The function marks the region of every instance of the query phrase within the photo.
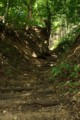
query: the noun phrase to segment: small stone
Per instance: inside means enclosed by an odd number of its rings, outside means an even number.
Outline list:
[[[8,112],[6,111],[5,109],[3,112],[4,114]]]
[[[17,116],[14,116],[13,120],[17,120]]]

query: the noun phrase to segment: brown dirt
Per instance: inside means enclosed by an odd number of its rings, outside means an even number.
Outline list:
[[[80,118],[80,106],[79,108],[80,102],[80,86],[73,87],[69,87],[68,82],[54,81],[49,81],[50,71],[51,71],[51,67],[43,66],[41,67],[35,67],[37,68],[32,67],[31,72],[25,71],[25,73],[20,74],[16,76],[13,78],[7,78],[3,76],[0,76],[0,120],[79,120]]]
[[[3,48],[4,52],[0,51],[0,120],[80,120],[80,80],[78,81],[78,85],[75,81],[72,83],[69,81],[64,80],[63,82],[61,79],[50,81],[51,71],[52,67],[50,65],[55,64],[55,60],[54,56],[53,58],[49,56],[45,59],[39,58],[34,58],[29,61],[24,59],[22,61],[22,56],[19,55],[19,53],[15,54],[13,54],[17,52],[13,49],[13,53],[12,51],[11,53],[12,45],[10,51],[6,51],[10,53],[8,54]],[[77,53],[78,53],[79,56],[79,52],[77,52],[77,50],[80,51],[79,49],[75,49],[76,51],[76,53],[73,52],[74,50],[71,51],[71,55],[72,53],[74,54],[70,57],[66,57],[67,60],[71,60],[72,63],[72,61]],[[2,51],[4,44],[1,48]],[[7,55],[9,56],[4,56]],[[77,61],[77,56],[76,59]]]

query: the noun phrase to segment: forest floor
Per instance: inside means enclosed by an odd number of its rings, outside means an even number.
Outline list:
[[[30,59],[30,62],[33,61],[32,63],[27,62],[29,61],[21,60],[21,57],[18,52],[11,47],[13,46],[10,46],[10,51],[9,49],[9,45],[7,46],[3,39],[5,38],[4,33],[3,31],[2,36],[2,40],[3,42],[0,41],[0,120],[80,120],[80,79],[77,84],[74,80],[71,84],[71,81],[64,80],[59,78],[54,80],[51,80],[51,71],[53,67],[56,62],[54,56],[52,59],[52,57],[48,59],[34,58],[37,64],[36,65],[32,64],[35,61]],[[77,55],[71,54],[75,56],[72,57],[70,54],[70,60],[75,60],[75,58],[80,61],[79,57],[80,51],[80,48],[78,51],[76,48],[76,52],[73,52]],[[10,40],[11,39],[15,40],[15,38],[11,33],[12,38],[10,36]],[[21,44],[18,42],[19,46],[21,45],[20,49],[21,48],[23,48],[22,45],[22,41]],[[36,44],[33,44],[33,49],[35,45]],[[9,37],[8,35],[6,38]],[[30,52],[28,49],[27,52],[29,51]],[[19,70],[22,69],[22,71]],[[19,37],[22,38],[24,37]]]
[[[10,77],[4,77],[4,75],[0,75],[0,120],[80,120],[80,86],[70,86],[68,81],[57,80],[51,81],[50,80],[50,76],[52,67],[44,65],[38,67],[36,66],[31,65],[31,69],[28,71],[22,72],[22,73],[9,78]]]

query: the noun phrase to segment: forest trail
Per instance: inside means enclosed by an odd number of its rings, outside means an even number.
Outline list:
[[[80,120],[80,84],[76,85],[75,85],[69,81],[58,78],[58,79],[51,81],[50,77],[51,75],[51,71],[56,62],[55,54],[52,55],[54,56],[44,56],[46,55],[41,53],[42,50],[44,45],[42,46],[41,51],[38,48],[40,47],[33,47],[35,46],[35,42],[34,41],[36,36],[36,32],[32,42],[33,44],[30,43],[29,35],[26,34],[25,38],[28,39],[27,52],[31,52],[27,59],[24,58],[21,54],[21,53],[24,55],[25,51],[22,46],[20,48],[20,44],[21,45],[25,46],[21,42],[23,38],[22,36],[16,37],[13,33],[6,29],[5,35],[3,31],[1,34],[0,47],[0,120]],[[79,62],[80,60],[80,56],[76,53],[80,53],[80,49],[74,53],[73,56],[69,57],[69,61],[72,60],[71,62],[72,64],[74,60]],[[18,49],[15,49],[11,41],[16,39],[16,45],[18,44],[19,46]],[[33,50],[37,55],[37,57],[32,58]],[[4,36],[6,36],[7,40],[8,41],[4,41]],[[40,42],[42,43],[36,44],[36,46],[41,45],[44,43]],[[18,34],[17,32],[17,35],[23,35],[22,33]],[[79,56],[75,57],[75,54]],[[38,38],[36,38],[37,42]],[[18,52],[21,50],[22,52]],[[73,53],[73,49],[71,52]]]
[[[0,0],[0,120],[80,120],[80,0],[75,0],[75,2],[72,0],[61,1],[59,0]]]
[[[64,82],[56,80],[52,81],[49,80],[50,78],[51,69],[53,69],[49,66],[47,66],[35,67],[31,65],[31,71],[25,71],[25,73],[20,74],[11,78],[0,77],[0,120],[80,120],[80,109],[79,104],[80,106],[80,92],[78,87],[78,89],[73,87],[72,89],[68,86],[68,82],[64,81]],[[75,88],[75,92],[74,90]]]

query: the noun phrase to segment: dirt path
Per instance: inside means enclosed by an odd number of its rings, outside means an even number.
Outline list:
[[[0,77],[0,120],[80,120],[80,88],[74,87],[71,91],[66,82],[56,81],[51,82],[49,81],[50,69],[52,68],[45,66],[45,67],[33,68],[34,69],[30,72],[26,72],[13,78],[8,78]],[[73,89],[75,89],[75,91],[73,90]]]

